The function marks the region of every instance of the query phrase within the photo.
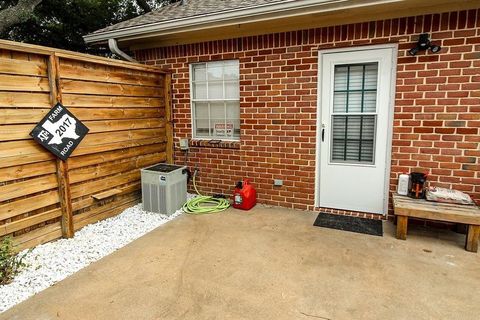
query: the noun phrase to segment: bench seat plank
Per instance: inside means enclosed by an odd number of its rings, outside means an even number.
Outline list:
[[[461,205],[444,203],[432,202],[420,199],[413,199],[408,197],[395,194],[393,198],[394,211],[396,215],[401,216],[420,218],[431,220],[443,221],[461,223],[473,225],[480,225],[480,209],[474,205]]]
[[[465,250],[473,252],[477,252],[480,235],[480,209],[475,205],[462,205],[432,202],[419,199],[412,199],[408,197],[394,194],[393,197],[394,212],[397,218],[397,224],[396,237],[402,240],[406,240],[408,224],[408,218],[412,217],[438,221],[442,221],[469,224],[465,245]]]

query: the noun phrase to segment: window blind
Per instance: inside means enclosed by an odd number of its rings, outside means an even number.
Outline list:
[[[331,162],[369,163],[374,164],[376,125],[378,63],[369,63],[367,64],[343,65],[335,66],[334,73],[334,79],[332,125],[332,135]]]
[[[239,69],[239,62],[235,60],[230,61],[218,61],[194,64],[192,66],[192,105],[193,129],[194,137],[200,138],[221,139],[234,139],[238,140],[240,136]]]

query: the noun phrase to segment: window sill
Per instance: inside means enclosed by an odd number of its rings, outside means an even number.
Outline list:
[[[190,146],[193,147],[211,148],[230,149],[240,149],[240,145],[241,145],[240,141],[233,141],[231,140],[221,141],[217,143],[209,143],[213,140],[207,139],[193,139],[191,140],[190,141]]]

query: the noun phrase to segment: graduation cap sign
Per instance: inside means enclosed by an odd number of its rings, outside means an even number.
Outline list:
[[[88,128],[61,104],[57,103],[35,127],[30,134],[33,138],[36,141],[59,158],[64,161],[68,158],[88,132]]]

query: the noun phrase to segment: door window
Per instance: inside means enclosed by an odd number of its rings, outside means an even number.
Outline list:
[[[373,63],[341,65],[336,65],[334,69],[333,103],[332,122],[332,144],[330,161],[334,163],[353,163],[374,164],[377,109],[377,94],[378,62]]]

